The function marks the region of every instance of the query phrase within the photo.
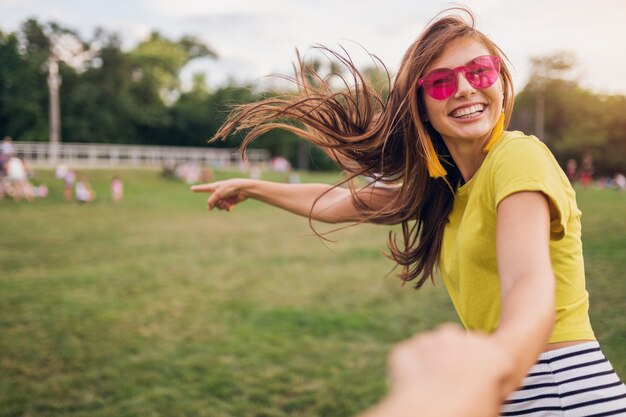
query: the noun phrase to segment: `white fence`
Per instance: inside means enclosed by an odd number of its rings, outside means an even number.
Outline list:
[[[16,154],[25,158],[29,164],[35,167],[53,167],[60,164],[78,168],[113,167],[154,167],[191,162],[204,166],[215,168],[227,168],[240,165],[242,161],[239,152],[234,149],[194,147],[148,146],[141,145],[95,144],[63,143],[54,146],[47,142],[31,142],[17,141],[13,143]],[[271,155],[269,151],[262,149],[249,149],[247,153],[248,163],[264,168],[270,163]]]

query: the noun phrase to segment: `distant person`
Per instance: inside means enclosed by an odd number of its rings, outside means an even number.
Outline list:
[[[210,193],[206,206],[228,211],[249,197],[310,219],[330,223],[352,222],[400,225],[398,235],[390,234],[387,253],[400,267],[400,279],[420,287],[439,272],[461,321],[469,332],[487,333],[490,344],[514,365],[503,375],[503,393],[509,395],[501,410],[502,415],[518,416],[617,415],[626,409],[626,388],[603,354],[590,323],[581,237],[581,215],[573,188],[549,149],[538,139],[518,131],[506,131],[514,107],[513,81],[503,53],[489,38],[474,27],[474,17],[468,9],[456,7],[456,13],[436,16],[405,53],[387,97],[367,83],[348,57],[341,57],[358,94],[336,89],[300,62],[300,75],[294,96],[280,101],[274,97],[236,107],[214,138],[223,140],[236,131],[247,130],[243,148],[269,127],[285,129],[320,147],[354,179],[366,174],[386,186],[342,187],[323,184],[289,184],[238,178],[191,187],[193,191]],[[497,372],[498,363],[486,364],[483,373]]]
[[[594,167],[593,162],[593,158],[590,154],[586,154],[583,158],[580,171],[580,183],[584,186],[588,186],[592,185],[593,181]]]
[[[65,171],[61,171],[65,174],[62,176],[64,187],[64,197],[65,201],[72,201],[74,192],[74,187],[76,180],[76,172],[71,169],[66,169]]]
[[[112,181],[111,184],[111,194],[113,202],[117,204],[120,203],[123,197],[124,190],[124,186],[122,180],[117,176],[115,176]]]
[[[577,181],[578,177],[578,164],[576,160],[574,159],[569,159],[566,164],[566,169],[565,171],[567,176],[570,181],[570,183],[574,184]]]
[[[75,197],[77,202],[81,204],[89,203],[95,200],[95,194],[89,182],[85,176],[81,176],[81,178],[77,181],[75,185]]]
[[[10,136],[5,136],[3,139],[2,144],[0,149],[2,154],[6,155],[8,157],[12,156],[16,153],[13,146],[12,139]]]
[[[23,159],[16,156],[11,156],[6,162],[6,170],[9,187],[9,193],[16,201],[20,201],[23,198],[30,202],[32,202],[34,195],[34,190],[28,179],[28,170],[27,165]]]
[[[289,172],[291,169],[291,165],[290,163],[285,157],[281,156],[276,156],[272,158],[271,163],[271,167],[274,172],[285,173]]]
[[[0,152],[0,200],[4,199],[7,192],[9,186],[8,181],[6,174],[6,162],[8,162],[8,158],[4,154]]]
[[[55,168],[55,177],[60,180],[63,180],[65,177],[68,171],[67,165],[61,164]]]
[[[197,164],[191,161],[188,161],[183,164],[177,167],[175,173],[177,178],[189,184],[193,184],[197,183],[200,176],[200,170]]]
[[[625,175],[621,173],[617,173],[614,177],[614,183],[617,190],[621,191],[625,191],[626,189],[626,177]]]
[[[167,158],[167,159],[163,161],[161,175],[169,179],[173,179],[176,177],[176,173],[177,163],[175,159],[171,158]]]
[[[35,197],[44,198],[48,196],[49,192],[47,185],[43,184],[37,185],[39,186],[34,187]]]
[[[200,177],[200,181],[203,183],[209,182],[213,180],[214,176],[213,172],[210,168],[205,166],[201,170]]]
[[[3,172],[4,171],[0,171],[0,200],[3,200],[7,195],[9,187],[8,186],[8,181],[5,176]]]
[[[5,136],[0,147],[0,199],[3,199],[9,193],[11,188],[10,183],[7,177],[7,164],[9,160],[13,155],[14,151],[11,143],[11,139],[9,136]]]

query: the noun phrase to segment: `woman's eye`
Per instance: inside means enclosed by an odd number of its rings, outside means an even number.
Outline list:
[[[473,69],[469,74],[471,75],[478,76],[482,74],[491,70],[490,68],[486,67],[480,67]]]
[[[443,78],[437,79],[433,81],[433,86],[438,87],[444,87],[450,84],[451,80],[449,77],[447,77]]]

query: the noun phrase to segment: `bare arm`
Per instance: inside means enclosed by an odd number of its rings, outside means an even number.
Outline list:
[[[330,223],[357,221],[361,219],[361,215],[353,203],[350,190],[343,188],[335,188],[324,194],[331,187],[326,184],[288,184],[248,179],[232,179],[192,187],[193,192],[206,192],[211,194],[207,201],[209,210],[216,208],[229,211],[237,204],[248,198],[252,198],[288,211],[298,215],[308,217],[310,212],[314,220]],[[368,204],[382,207],[389,201],[391,192],[373,187],[367,187],[358,191],[360,197],[365,199]],[[316,202],[318,196],[323,196]]]
[[[520,192],[507,197],[498,205],[497,222],[497,256],[501,287],[501,310],[499,326],[493,337],[511,356],[516,365],[505,386],[505,390],[510,391],[516,389],[522,379],[547,345],[554,324],[555,296],[555,279],[552,269],[549,248],[549,230],[550,218],[549,205],[546,196],[538,192]]]

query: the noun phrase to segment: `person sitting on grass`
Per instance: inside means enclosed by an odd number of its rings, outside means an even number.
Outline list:
[[[81,176],[75,185],[75,191],[74,189],[76,201],[80,204],[89,203],[95,200],[95,193],[91,187],[89,182],[85,176]]]

